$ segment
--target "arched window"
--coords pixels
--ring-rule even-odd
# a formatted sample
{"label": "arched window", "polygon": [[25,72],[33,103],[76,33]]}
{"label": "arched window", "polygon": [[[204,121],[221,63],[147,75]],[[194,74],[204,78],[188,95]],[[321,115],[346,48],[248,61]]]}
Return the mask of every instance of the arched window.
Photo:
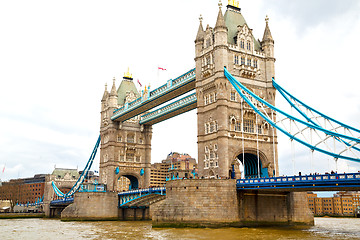
{"label": "arched window", "polygon": [[127,142],[130,143],[134,143],[134,135],[130,134],[128,135],[127,136]]}
{"label": "arched window", "polygon": [[245,65],[245,57],[241,57],[241,65]]}
{"label": "arched window", "polygon": [[240,48],[244,49],[244,40],[241,40],[240,43]]}

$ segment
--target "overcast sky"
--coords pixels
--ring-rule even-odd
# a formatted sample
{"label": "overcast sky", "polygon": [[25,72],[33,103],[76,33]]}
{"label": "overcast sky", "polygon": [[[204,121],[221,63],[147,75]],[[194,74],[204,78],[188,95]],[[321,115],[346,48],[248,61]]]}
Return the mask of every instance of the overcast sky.
{"label": "overcast sky", "polygon": [[[199,22],[199,14],[203,15],[203,24],[214,27],[218,9],[218,0],[148,1],[143,0],[133,1],[65,1],[13,0],[0,2],[0,179],[5,180],[20,177],[30,177],[38,173],[51,173],[55,166],[82,169],[88,160],[99,133],[100,117],[100,102],[106,82],[111,87],[113,76],[119,85],[125,71],[129,68],[135,79],[154,88],[163,84],[167,79],[176,77],[194,67],[194,42]],[[320,0],[254,0],[240,2],[241,11],[256,38],[262,39],[266,14],[270,17],[269,25],[275,42],[276,72],[276,81],[305,102],[325,113],[355,127],[360,128],[359,60],[360,50],[358,43],[360,36],[360,1]],[[197,159],[196,133],[196,110],[153,126],[152,162],[160,162],[171,151],[186,152]],[[279,144],[279,154],[280,174],[292,174],[292,166],[287,141],[282,137]],[[323,156],[316,164],[316,171],[323,172],[333,168],[332,162]],[[338,164],[342,171],[358,171],[360,164],[342,161]],[[300,158],[296,163],[297,170],[309,171],[309,162]],[[168,69],[157,77],[157,66]],[[98,156],[93,168],[98,169]],[[227,3],[223,1],[223,13]],[[6,164],[5,173],[1,171]]]}

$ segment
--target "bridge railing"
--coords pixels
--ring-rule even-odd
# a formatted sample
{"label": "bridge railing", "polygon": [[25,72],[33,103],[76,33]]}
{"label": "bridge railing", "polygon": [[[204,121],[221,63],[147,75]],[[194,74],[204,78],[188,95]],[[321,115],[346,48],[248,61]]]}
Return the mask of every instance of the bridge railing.
{"label": "bridge railing", "polygon": [[195,79],[195,68],[180,76],[175,79],[171,79],[167,81],[167,83],[149,92],[147,96],[143,96],[131,102],[126,104],[122,107],[115,110],[114,110],[112,119],[116,119],[118,117],[123,113],[127,112],[139,106],[143,103],[147,101],[149,101],[167,92],[172,90],[177,87],[191,81]]}
{"label": "bridge railing", "polygon": [[51,204],[54,205],[65,204],[70,203],[74,201],[74,197],[70,197],[68,198],[60,199],[51,201]]}
{"label": "bridge railing", "polygon": [[245,179],[238,179],[237,181],[237,185],[243,186],[252,185],[268,185],[272,183],[277,184],[286,183],[307,182],[307,183],[312,182],[316,183],[317,182],[325,182],[323,181],[332,182],[348,181],[347,182],[354,180],[360,181],[360,173],[349,173],[339,174],[335,173],[333,174],[316,175],[294,176],[279,177],[267,178]]}
{"label": "bridge railing", "polygon": [[164,193],[166,192],[166,188],[164,187],[154,187],[156,188],[152,188],[140,189],[127,191],[121,192],[118,193],[119,196],[132,195],[140,194],[153,193]]}

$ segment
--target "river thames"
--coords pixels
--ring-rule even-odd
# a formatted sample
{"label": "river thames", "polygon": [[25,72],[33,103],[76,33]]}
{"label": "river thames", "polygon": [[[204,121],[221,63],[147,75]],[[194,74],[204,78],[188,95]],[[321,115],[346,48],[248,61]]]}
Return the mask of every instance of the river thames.
{"label": "river thames", "polygon": [[267,239],[271,240],[278,239],[360,239],[360,219],[352,218],[315,218],[315,226],[304,229],[286,228],[232,228],[212,229],[208,228],[198,229],[152,228],[151,221],[139,221],[135,222],[129,221],[108,221],[86,222],[63,222],[59,220],[45,219],[0,219],[0,240],[15,239],[83,239],[183,239]]}

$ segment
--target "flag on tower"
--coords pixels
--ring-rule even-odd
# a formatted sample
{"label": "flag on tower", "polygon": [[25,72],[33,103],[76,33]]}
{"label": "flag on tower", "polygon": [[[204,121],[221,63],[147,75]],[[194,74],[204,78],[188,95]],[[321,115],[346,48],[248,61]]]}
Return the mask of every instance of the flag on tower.
{"label": "flag on tower", "polygon": [[141,86],[139,87],[142,87],[142,85],[139,80],[140,79],[137,79],[137,83]]}
{"label": "flag on tower", "polygon": [[158,70],[161,70],[166,71],[166,69],[161,67],[158,67]]}

